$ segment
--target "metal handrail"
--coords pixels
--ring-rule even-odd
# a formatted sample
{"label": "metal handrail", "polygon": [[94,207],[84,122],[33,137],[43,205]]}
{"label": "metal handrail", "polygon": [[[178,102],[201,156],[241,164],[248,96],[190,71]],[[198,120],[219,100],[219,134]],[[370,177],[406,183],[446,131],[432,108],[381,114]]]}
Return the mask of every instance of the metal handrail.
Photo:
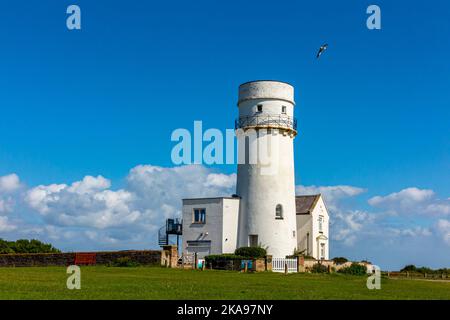
{"label": "metal handrail", "polygon": [[254,127],[269,127],[273,126],[278,127],[290,129],[297,130],[297,119],[288,116],[278,115],[254,115],[252,116],[245,116],[241,117],[235,121],[235,129],[241,128]]}

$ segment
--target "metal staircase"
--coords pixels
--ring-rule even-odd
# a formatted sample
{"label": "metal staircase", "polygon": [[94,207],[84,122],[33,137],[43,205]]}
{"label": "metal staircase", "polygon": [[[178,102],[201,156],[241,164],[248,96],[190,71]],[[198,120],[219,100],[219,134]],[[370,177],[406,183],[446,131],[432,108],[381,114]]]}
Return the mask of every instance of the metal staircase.
{"label": "metal staircase", "polygon": [[179,241],[179,236],[183,235],[182,234],[182,220],[180,219],[167,219],[166,221],[166,225],[160,228],[158,232],[158,242],[159,246],[163,246],[168,245],[170,244],[169,239],[169,235],[176,235],[177,237],[176,242],[177,246]]}
{"label": "metal staircase", "polygon": [[166,226],[159,228],[158,237],[158,242],[159,246],[164,246],[169,244],[169,237],[167,233],[166,232]]}

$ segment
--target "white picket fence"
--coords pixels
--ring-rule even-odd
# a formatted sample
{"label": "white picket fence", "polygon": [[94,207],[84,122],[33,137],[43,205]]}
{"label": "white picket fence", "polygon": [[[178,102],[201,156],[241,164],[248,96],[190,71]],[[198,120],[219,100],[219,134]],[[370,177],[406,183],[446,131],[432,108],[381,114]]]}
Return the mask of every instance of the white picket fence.
{"label": "white picket fence", "polygon": [[290,259],[286,258],[272,258],[272,271],[275,272],[285,272],[285,267],[287,263],[287,268],[289,273],[297,272],[297,259],[295,258]]}

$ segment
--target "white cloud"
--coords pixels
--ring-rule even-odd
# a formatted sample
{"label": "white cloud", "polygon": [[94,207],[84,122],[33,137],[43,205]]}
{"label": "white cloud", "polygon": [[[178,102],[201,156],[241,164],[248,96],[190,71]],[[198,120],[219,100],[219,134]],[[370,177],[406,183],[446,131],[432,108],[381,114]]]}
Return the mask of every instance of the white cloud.
{"label": "white cloud", "polygon": [[362,232],[372,223],[373,219],[372,215],[368,213],[357,209],[353,206],[348,204],[349,200],[367,191],[366,189],[358,187],[346,185],[326,186],[306,186],[300,185],[296,187],[296,194],[301,195],[322,194],[330,214],[330,235],[333,241],[337,241],[347,246],[353,246],[360,237]]}
{"label": "white cloud", "polygon": [[131,169],[127,179],[128,184],[127,189],[134,193],[136,197],[135,205],[143,211],[143,216],[140,222],[150,230],[156,231],[158,227],[164,224],[164,219],[171,217],[181,217],[182,198],[197,198],[208,197],[229,196],[235,192],[233,180],[235,180],[235,174],[228,175],[216,174],[211,169],[198,165],[191,165],[169,168],[147,165],[141,165]]}
{"label": "white cloud", "polygon": [[0,177],[0,193],[10,193],[14,192],[20,188],[20,181],[19,177],[15,174],[11,174],[4,176]]}
{"label": "white cloud", "polygon": [[426,228],[418,226],[416,227],[407,228],[403,229],[395,228],[390,228],[386,231],[389,231],[391,236],[410,237],[425,237],[433,235],[429,228]]}
{"label": "white cloud", "polygon": [[72,184],[70,188],[67,188],[69,192],[81,194],[90,193],[97,191],[104,190],[110,188],[111,184],[111,182],[107,179],[101,176],[95,177],[90,176],[86,176],[82,181],[79,181]]}
{"label": "white cloud", "polygon": [[300,185],[296,187],[296,195],[305,195],[322,194],[326,202],[328,207],[332,210],[337,210],[338,202],[341,200],[357,196],[367,191],[365,189],[358,187],[346,185],[326,186],[306,186]]}
{"label": "white cloud", "polygon": [[[169,168],[147,165],[140,165],[130,170],[126,180],[127,184],[123,189],[112,190],[110,181],[100,176],[96,177],[88,176],[69,185],[61,184],[41,185],[31,189],[26,193],[25,202],[40,214],[46,225],[55,226],[51,231],[53,237],[64,239],[71,237],[82,237],[96,244],[111,244],[123,241],[134,241],[154,245],[156,241],[156,232],[160,226],[164,225],[166,218],[180,216],[183,198],[192,197],[223,196],[230,195],[235,185],[235,175],[218,174],[202,166],[188,166]],[[81,232],[73,228],[81,228]]]}
{"label": "white cloud", "polygon": [[437,221],[437,229],[442,238],[446,244],[450,245],[450,222],[449,220],[441,219]]}
{"label": "white cloud", "polygon": [[0,214],[8,214],[12,212],[14,208],[15,204],[15,198],[18,190],[20,189],[21,185],[19,177],[15,174],[9,174],[11,175],[1,176],[0,179]]}
{"label": "white cloud", "polygon": [[0,198],[0,214],[9,213],[13,211],[14,205],[15,203],[12,197],[8,197],[4,199]]}
{"label": "white cloud", "polygon": [[67,188],[68,186],[64,184],[52,184],[47,186],[41,185],[30,190],[27,193],[25,200],[32,208],[37,210],[40,214],[47,214],[50,210],[49,206],[53,203],[57,203],[60,199],[59,193],[63,190]]}
{"label": "white cloud", "polygon": [[[427,237],[433,235],[427,226],[415,225],[413,221],[396,222],[388,220],[391,215],[369,210],[360,210],[361,206],[349,200],[365,192],[365,189],[357,187],[345,185],[339,185],[337,186],[298,186],[296,190],[298,194],[314,194],[321,193],[324,197],[330,212],[330,235],[332,239],[346,246],[355,246],[359,240],[363,241],[368,238],[376,239],[380,242],[391,243],[394,239],[412,237]],[[384,197],[373,197],[369,200],[369,204],[385,209],[387,213],[394,212],[406,212],[410,213],[409,218],[426,210],[426,206],[433,201],[434,192],[431,190],[423,190],[416,188],[408,188],[398,192],[390,194]],[[439,207],[430,207],[429,210],[435,209],[441,212],[446,211]],[[402,228],[396,227],[397,223],[404,224]]]}
{"label": "white cloud", "polygon": [[426,206],[425,208],[425,212],[428,213],[438,215],[450,215],[450,200],[448,199],[447,199],[443,201],[437,201]]}
{"label": "white cloud", "polygon": [[[192,165],[170,168],[165,168],[154,166],[146,165],[144,166],[138,166],[132,169],[127,177],[128,189],[136,194],[138,198],[137,202],[139,207],[143,208],[162,218],[164,213],[173,215],[174,213],[181,214],[182,198],[228,196],[234,193],[234,175],[216,175],[211,169],[198,165]],[[160,208],[164,208],[163,212]]]}
{"label": "white cloud", "polygon": [[230,189],[235,187],[236,183],[236,174],[227,175],[225,174],[218,174],[212,173],[207,176],[206,182],[204,185],[206,188],[213,187],[225,188]]}
{"label": "white cloud", "polygon": [[386,196],[376,196],[369,199],[368,203],[373,206],[389,208],[395,208],[408,209],[415,208],[419,204],[430,199],[434,196],[433,190],[425,189],[419,189],[415,187],[410,187],[397,192],[392,193]]}
{"label": "white cloud", "polygon": [[136,221],[140,214],[140,212],[132,208],[133,194],[124,190],[111,191],[105,189],[110,187],[110,181],[100,176],[96,177],[87,176],[81,181],[74,182],[71,186],[64,184],[54,184],[46,186],[39,186],[28,191],[25,201],[29,204],[29,206],[36,210],[45,217],[47,222],[58,225],[68,226],[93,227],[101,229],[116,226],[130,224]]}
{"label": "white cloud", "polygon": [[[200,165],[193,165],[167,168],[149,165],[140,165],[130,170],[121,189],[113,189],[111,181],[101,176],[87,176],[70,184],[63,183],[37,186],[24,191],[18,176],[10,175],[1,179],[0,208],[0,231],[14,237],[37,238],[51,242],[57,247],[68,250],[109,250],[138,249],[156,247],[158,229],[165,224],[165,218],[181,216],[182,198],[193,198],[227,196],[235,193],[236,175],[219,173]],[[370,207],[359,196],[367,191],[363,188],[346,185],[330,186],[296,186],[296,194],[322,194],[330,211],[330,231],[332,255],[351,255],[357,253],[363,257],[370,257],[369,252],[381,252],[384,258],[393,246],[402,242],[406,249],[409,243],[424,241],[441,245],[450,244],[450,221],[443,219],[436,221],[432,215],[444,216],[449,214],[450,199],[436,200],[434,191],[415,188],[408,188],[388,195],[372,197],[369,201]],[[389,211],[408,212],[408,215],[389,215]],[[424,213],[430,215],[425,221],[419,219]],[[375,212],[373,207],[379,208],[381,212]]]}
{"label": "white cloud", "polygon": [[396,215],[402,214],[410,216],[421,216],[425,215],[442,216],[450,215],[450,199],[448,198],[443,200],[437,199],[434,191],[429,189],[421,189],[414,187],[410,187],[397,192],[395,192],[385,196],[376,196],[369,199],[368,202],[371,206],[385,210],[386,213]]}
{"label": "white cloud", "polygon": [[14,230],[17,229],[17,226],[9,222],[9,221],[8,217],[4,216],[0,216],[0,232],[9,232]]}
{"label": "white cloud", "polygon": [[356,210],[344,211],[338,210],[332,217],[333,222],[331,230],[335,233],[331,234],[333,240],[342,241],[344,245],[350,246],[354,245],[361,233],[365,228],[371,227],[374,220],[373,216],[367,212]]}

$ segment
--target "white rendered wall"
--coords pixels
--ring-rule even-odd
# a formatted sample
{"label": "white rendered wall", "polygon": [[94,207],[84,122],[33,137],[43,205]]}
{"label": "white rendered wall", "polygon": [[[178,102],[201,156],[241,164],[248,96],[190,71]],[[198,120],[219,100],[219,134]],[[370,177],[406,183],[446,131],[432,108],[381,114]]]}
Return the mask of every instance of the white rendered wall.
{"label": "white rendered wall", "polygon": [[[183,199],[183,244],[182,249],[186,254],[188,245],[187,241],[206,240],[211,240],[211,254],[234,253],[237,245],[238,214],[239,206],[239,198],[202,198],[198,199]],[[206,209],[206,215],[205,224],[199,224],[193,223],[193,215],[194,209]]]}
{"label": "white rendered wall", "polygon": [[[320,243],[325,243],[325,254],[324,259],[327,260],[329,259],[329,216],[325,205],[321,196],[312,212],[312,228],[313,240],[312,238],[313,244],[313,255],[316,259],[320,259],[319,252],[319,247]],[[323,227],[323,231],[321,234],[319,231],[319,223],[318,221],[321,214],[324,218]],[[319,236],[323,236],[327,238],[327,240],[322,239],[318,240]]]}
{"label": "white rendered wall", "polygon": [[239,212],[239,198],[232,199],[224,198],[223,201],[223,221],[222,244],[222,253],[234,253],[237,247],[238,220]]}
{"label": "white rendered wall", "polygon": [[[242,116],[265,115],[265,114],[286,116],[293,117],[294,111],[294,105],[290,102],[277,100],[267,99],[255,99],[253,100],[249,100],[242,102],[239,106],[239,115]],[[257,109],[257,105],[259,104],[263,105],[263,111],[258,113]],[[282,114],[282,106],[286,106],[286,114]]]}
{"label": "white rendered wall", "polygon": [[[300,252],[305,250],[305,255],[313,256],[312,240],[313,238],[312,215],[308,214],[304,214],[300,215],[297,215],[297,229],[298,249]],[[306,238],[309,237],[309,240]]]}
{"label": "white rendered wall", "polygon": [[[297,246],[296,227],[295,192],[294,169],[293,136],[281,134],[278,130],[272,129],[270,134],[278,137],[277,147],[272,143],[269,149],[273,155],[277,154],[275,161],[277,168],[273,174],[263,174],[261,170],[261,164],[251,164],[247,163],[238,165],[237,184],[237,194],[241,197],[239,218],[238,247],[249,246],[249,235],[258,235],[258,241],[264,247],[268,247],[268,253],[276,257],[284,257],[293,253]],[[239,116],[257,116],[267,114],[285,116],[281,114],[282,106],[287,106],[287,115],[292,117],[294,105],[293,96],[293,87],[284,83],[269,81],[262,81],[245,84],[240,87],[239,108]],[[283,205],[283,220],[276,219],[275,212],[277,204]],[[263,112],[257,112],[257,104],[263,104]]]}
{"label": "white rendered wall", "polygon": [[[182,246],[183,253],[187,253],[187,241],[206,240],[211,240],[211,250],[210,254],[218,254],[222,253],[222,236],[223,214],[223,203],[222,198],[212,198],[210,199],[187,199],[183,200],[183,248]],[[202,208],[206,209],[206,215],[205,224],[199,224],[193,223],[193,215],[194,209],[200,209]]]}

